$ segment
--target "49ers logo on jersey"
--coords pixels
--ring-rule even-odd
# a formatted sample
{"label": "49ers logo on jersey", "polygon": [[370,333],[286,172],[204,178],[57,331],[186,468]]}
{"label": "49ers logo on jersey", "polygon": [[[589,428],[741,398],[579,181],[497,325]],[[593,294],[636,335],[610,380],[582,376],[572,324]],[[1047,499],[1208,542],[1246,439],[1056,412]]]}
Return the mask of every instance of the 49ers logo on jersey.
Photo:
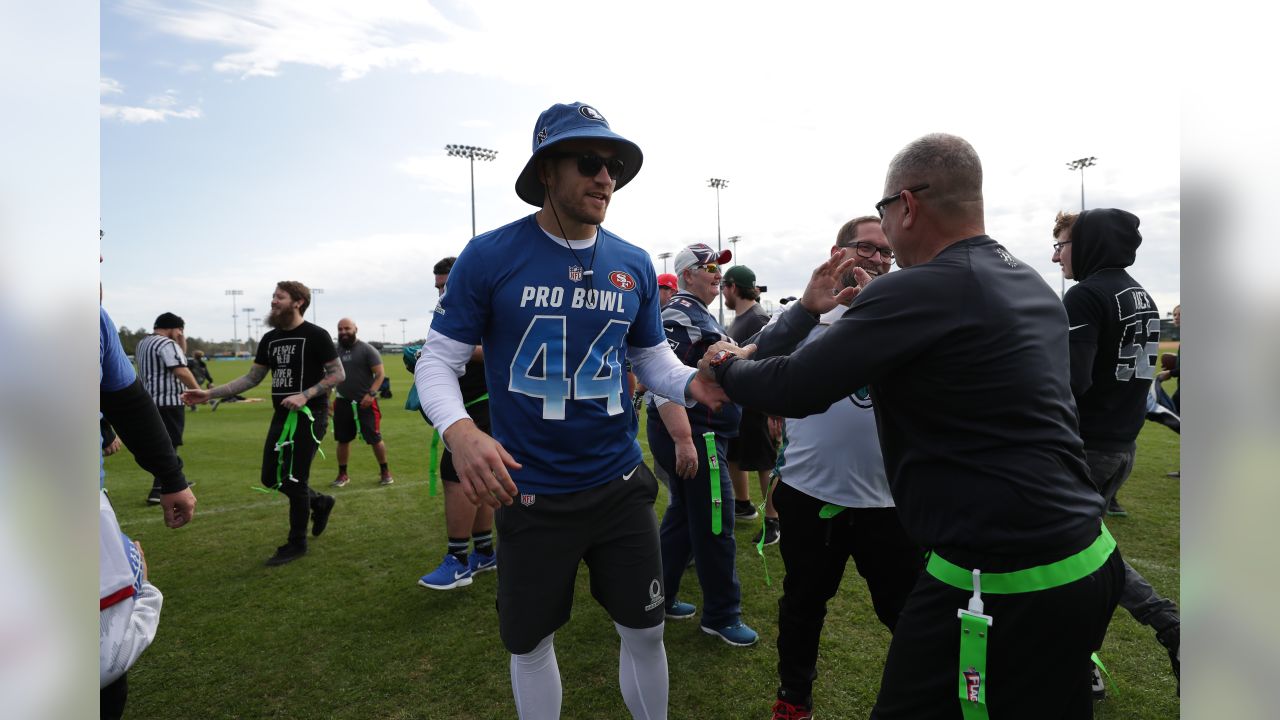
{"label": "49ers logo on jersey", "polygon": [[609,278],[613,285],[623,291],[629,291],[633,290],[636,284],[634,279],[628,273],[621,271],[614,271],[610,273]]}

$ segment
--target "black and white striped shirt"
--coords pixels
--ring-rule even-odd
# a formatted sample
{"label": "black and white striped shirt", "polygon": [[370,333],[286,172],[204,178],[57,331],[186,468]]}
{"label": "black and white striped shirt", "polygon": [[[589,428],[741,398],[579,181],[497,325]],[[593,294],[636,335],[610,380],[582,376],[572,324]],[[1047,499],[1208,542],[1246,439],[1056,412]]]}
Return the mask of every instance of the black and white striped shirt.
{"label": "black and white striped shirt", "polygon": [[181,394],[185,387],[172,372],[173,368],[187,366],[186,357],[176,342],[162,335],[152,334],[143,338],[136,347],[135,354],[138,366],[138,374],[146,390],[158,407],[182,406]]}

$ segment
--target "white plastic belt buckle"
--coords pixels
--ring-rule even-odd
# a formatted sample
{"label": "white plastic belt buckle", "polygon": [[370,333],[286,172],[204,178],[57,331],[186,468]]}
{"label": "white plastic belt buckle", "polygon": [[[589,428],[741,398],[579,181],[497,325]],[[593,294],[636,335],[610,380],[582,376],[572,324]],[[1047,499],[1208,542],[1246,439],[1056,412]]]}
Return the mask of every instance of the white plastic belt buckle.
{"label": "white plastic belt buckle", "polygon": [[968,609],[957,609],[957,616],[962,617],[966,615],[972,616],[984,619],[989,627],[994,624],[991,616],[984,614],[984,606],[981,596],[980,571],[979,569],[972,570],[973,584],[973,594],[968,603]]}

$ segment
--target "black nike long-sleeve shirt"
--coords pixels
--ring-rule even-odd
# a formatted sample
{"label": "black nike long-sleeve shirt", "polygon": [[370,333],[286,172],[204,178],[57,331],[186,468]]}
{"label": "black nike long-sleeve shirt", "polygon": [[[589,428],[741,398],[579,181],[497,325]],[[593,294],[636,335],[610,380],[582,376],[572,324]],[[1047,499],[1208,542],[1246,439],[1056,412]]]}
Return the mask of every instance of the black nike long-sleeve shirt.
{"label": "black nike long-sleeve shirt", "polygon": [[825,410],[833,401],[870,384],[889,481],[903,524],[915,541],[958,561],[968,557],[1007,558],[1010,566],[1038,556],[1053,557],[1062,549],[1084,547],[1098,535],[1103,500],[1089,482],[1070,384],[1067,320],[1062,304],[1040,276],[988,236],[977,236],[950,245],[929,262],[876,278],[826,333],[791,356],[757,361],[732,360],[717,369],[717,378],[733,401],[772,414],[798,418]]}

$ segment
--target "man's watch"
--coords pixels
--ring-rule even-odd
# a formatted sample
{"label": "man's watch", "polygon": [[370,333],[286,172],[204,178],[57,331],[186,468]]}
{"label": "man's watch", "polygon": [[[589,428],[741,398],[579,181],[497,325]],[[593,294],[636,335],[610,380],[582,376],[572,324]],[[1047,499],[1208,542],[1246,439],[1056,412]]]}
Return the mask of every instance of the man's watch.
{"label": "man's watch", "polygon": [[371,397],[376,397],[378,392],[371,390],[366,393],[366,394]]}
{"label": "man's watch", "polygon": [[735,354],[727,350],[721,350],[713,356],[710,362],[710,367],[718,367],[731,357],[736,357]]}

